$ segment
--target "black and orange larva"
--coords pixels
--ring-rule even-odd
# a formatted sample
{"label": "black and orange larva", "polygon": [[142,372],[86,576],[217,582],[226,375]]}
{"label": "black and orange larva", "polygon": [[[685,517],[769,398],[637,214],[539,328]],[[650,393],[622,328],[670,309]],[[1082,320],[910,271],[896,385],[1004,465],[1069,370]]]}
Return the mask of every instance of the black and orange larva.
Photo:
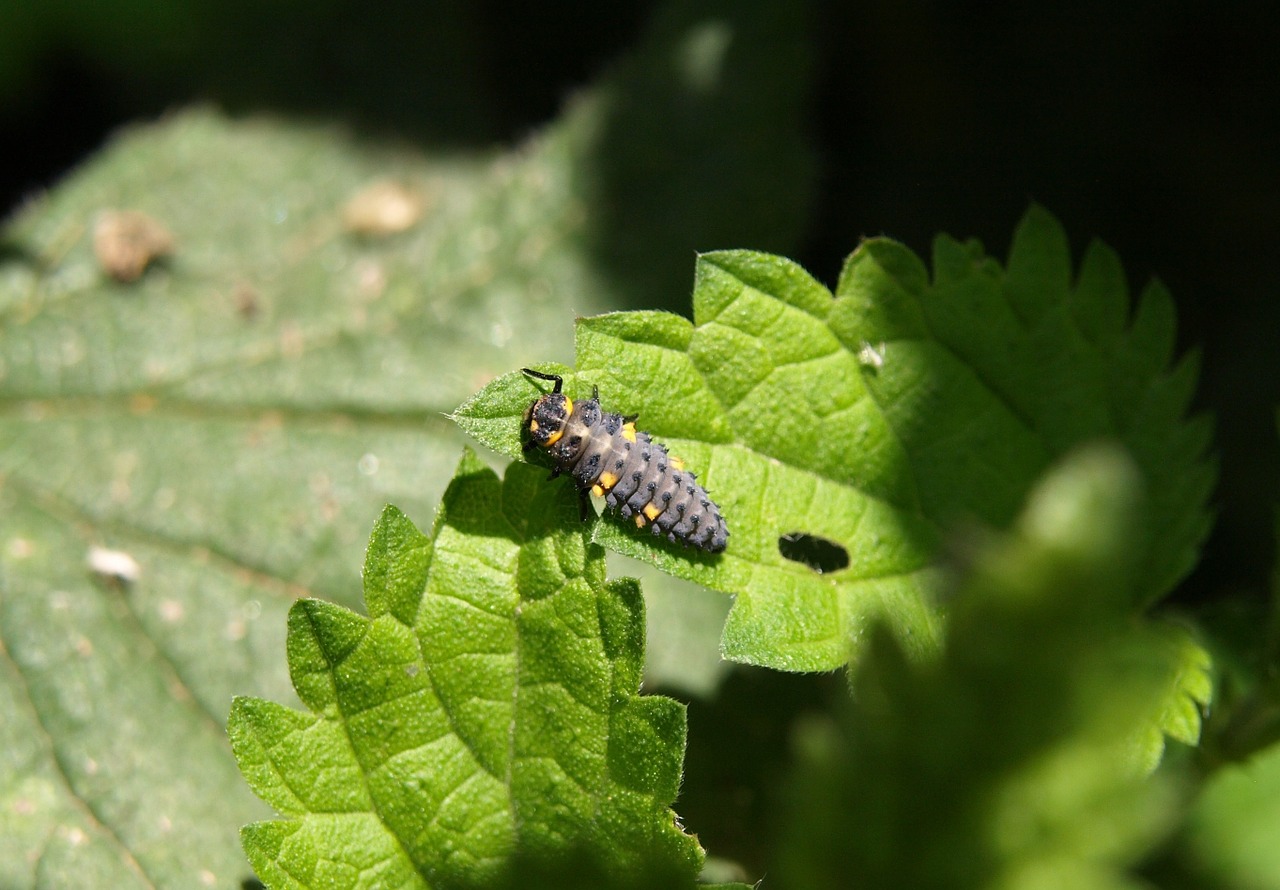
{"label": "black and orange larva", "polygon": [[563,377],[524,368],[525,375],[554,383],[553,391],[537,398],[524,415],[529,439],[525,451],[537,446],[547,450],[553,464],[553,476],[570,473],[580,491],[606,497],[606,505],[641,528],[650,525],[654,534],[715,554],[725,549],[729,532],[717,506],[680,459],[669,454],[668,449],[634,426],[635,417],[602,411],[597,387],[591,399],[573,400],[562,392]]}

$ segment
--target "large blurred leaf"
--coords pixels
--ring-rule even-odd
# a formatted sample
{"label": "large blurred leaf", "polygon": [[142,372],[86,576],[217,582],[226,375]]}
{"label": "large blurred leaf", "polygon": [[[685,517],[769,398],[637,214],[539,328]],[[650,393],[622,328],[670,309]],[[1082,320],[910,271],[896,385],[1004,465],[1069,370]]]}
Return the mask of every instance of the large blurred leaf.
{"label": "large blurred leaf", "polygon": [[[17,844],[4,858],[5,886],[66,886],[62,849],[162,886],[184,886],[205,870],[224,883],[245,870],[233,827],[264,812],[232,781],[232,761],[217,732],[233,692],[290,698],[282,657],[284,616],[297,595],[312,594],[355,605],[366,529],[387,501],[430,516],[454,464],[461,437],[441,415],[501,369],[570,354],[573,312],[597,312],[619,299],[606,251],[597,251],[604,214],[590,202],[650,189],[654,178],[614,176],[600,153],[611,149],[602,122],[619,103],[659,109],[693,86],[685,79],[650,81],[616,74],[582,96],[564,120],[516,151],[480,156],[433,156],[361,142],[337,127],[301,126],[261,117],[230,122],[211,110],[187,111],[125,133],[62,187],[31,202],[0,234],[0,642],[4,647],[2,724],[8,744],[0,836]],[[175,249],[131,286],[110,281],[91,244],[99,213],[114,208],[141,211],[173,234]],[[422,208],[417,224],[382,237],[344,211],[350,199],[382,181]],[[133,582],[94,576],[84,563],[93,546],[113,547],[140,568]],[[642,70],[668,55],[683,32],[660,27],[621,72]],[[778,174],[766,151],[742,158],[739,179]],[[735,52],[766,59],[768,31],[754,29],[755,50],[734,41]],[[781,97],[796,95],[804,80],[774,66]],[[658,127],[635,134],[631,149],[669,137]],[[791,155],[798,134],[780,129],[767,135]],[[153,730],[124,732],[111,723],[127,715]],[[793,238],[798,221],[775,219],[779,239]],[[188,739],[194,754],[178,762],[172,738]],[[744,134],[706,132],[706,149]],[[704,239],[680,247],[685,264]],[[156,830],[169,838],[160,850],[149,841]],[[723,102],[739,87],[722,78]],[[721,21],[737,35],[732,10]]]}
{"label": "large blurred leaf", "polygon": [[[590,280],[556,234],[570,203],[562,187],[567,159],[548,149],[521,162],[425,161],[406,152],[360,151],[334,130],[293,128],[263,120],[232,124],[201,110],[126,134],[95,164],[27,210],[5,233],[23,255],[0,268],[0,487],[3,567],[0,630],[8,657],[6,730],[19,734],[3,818],[33,826],[19,855],[4,857],[15,873],[6,886],[57,885],[63,846],[84,860],[131,863],[134,875],[162,886],[182,886],[203,871],[226,883],[245,871],[234,828],[262,811],[238,786],[220,729],[231,694],[253,691],[288,697],[281,656],[284,612],[300,592],[351,600],[365,528],[388,498],[429,513],[456,456],[457,438],[439,412],[509,360],[517,311],[539,306],[520,325],[540,350],[566,348],[560,292],[579,293]],[[113,206],[142,210],[176,235],[176,253],[132,286],[111,283],[99,269],[89,242],[97,213]],[[371,240],[343,227],[342,205],[372,178],[393,176],[425,201],[427,214],[416,228],[399,236]],[[139,566],[137,578],[120,583],[91,576],[85,556],[97,544],[119,549]],[[71,830],[88,843],[45,846]]]}
{"label": "large blurred leaf", "polygon": [[1131,463],[1116,449],[1091,449],[1072,455],[1033,491],[1029,505],[1010,534],[975,547],[970,573],[953,598],[944,649],[933,658],[911,659],[889,633],[873,632],[866,656],[855,670],[855,700],[842,723],[816,722],[798,735],[800,763],[795,777],[784,845],[775,870],[780,886],[1037,890],[1041,888],[1142,888],[1127,872],[1173,824],[1176,799],[1164,777],[1146,775],[1152,708],[1181,664],[1159,629],[1132,622],[1122,595],[1130,590],[1142,556],[1129,547],[1140,519],[1141,485]]}
{"label": "large blurred leaf", "polygon": [[1280,833],[1280,746],[1274,745],[1253,755],[1246,762],[1225,765],[1206,782],[1201,796],[1189,814],[1182,835],[1171,849],[1170,869],[1184,880],[1171,880],[1167,886],[1214,887],[1224,890],[1273,890],[1280,887],[1280,848],[1275,841]]}
{"label": "large blurred leaf", "polygon": [[[640,415],[639,424],[666,442],[698,473],[727,520],[732,536],[725,554],[713,557],[666,546],[613,522],[597,525],[597,541],[677,575],[737,596],[722,641],[730,658],[796,670],[829,670],[856,654],[869,626],[884,618],[909,651],[928,652],[938,637],[935,585],[939,541],[956,523],[973,519],[1007,527],[1031,485],[1051,461],[1079,443],[1103,436],[1120,441],[1137,461],[1152,504],[1149,538],[1132,542],[1143,566],[1126,598],[1136,611],[1164,594],[1191,566],[1209,522],[1205,503],[1214,475],[1206,420],[1184,418],[1197,373],[1194,354],[1172,366],[1173,320],[1168,294],[1155,283],[1146,289],[1131,318],[1125,280],[1113,253],[1098,244],[1090,249],[1073,283],[1065,235],[1050,214],[1033,207],[1019,227],[1005,270],[975,244],[937,238],[932,281],[918,257],[887,238],[867,241],[849,258],[834,296],[792,261],[742,250],[703,255],[697,267],[693,322],[663,313],[616,313],[580,321],[575,374],[564,368],[566,391],[579,398],[598,385],[606,409]],[[514,457],[521,453],[521,417],[538,390],[518,371],[498,379],[457,411],[458,421],[483,442]],[[788,544],[808,538],[829,556],[796,556]]]}

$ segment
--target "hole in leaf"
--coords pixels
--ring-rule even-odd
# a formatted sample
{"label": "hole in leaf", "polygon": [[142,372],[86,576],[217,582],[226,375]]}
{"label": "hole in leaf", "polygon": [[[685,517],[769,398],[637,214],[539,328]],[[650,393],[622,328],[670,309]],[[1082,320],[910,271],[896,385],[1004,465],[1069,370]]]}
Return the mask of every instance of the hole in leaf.
{"label": "hole in leaf", "polygon": [[778,541],[779,551],[784,558],[803,564],[819,574],[834,572],[848,567],[850,561],[848,551],[841,545],[831,540],[801,532],[791,532],[781,536]]}

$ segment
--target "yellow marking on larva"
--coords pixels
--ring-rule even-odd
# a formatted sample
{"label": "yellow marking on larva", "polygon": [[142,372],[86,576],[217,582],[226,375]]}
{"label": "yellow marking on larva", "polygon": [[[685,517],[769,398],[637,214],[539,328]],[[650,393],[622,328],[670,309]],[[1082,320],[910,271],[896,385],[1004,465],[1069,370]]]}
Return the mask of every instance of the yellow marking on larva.
{"label": "yellow marking on larva", "polygon": [[591,489],[593,494],[598,497],[602,497],[616,485],[619,477],[609,471],[605,471],[600,474],[596,484]]}
{"label": "yellow marking on larva", "polygon": [[535,432],[539,429],[539,425],[536,420],[530,420],[530,432]]}
{"label": "yellow marking on larva", "polygon": [[549,436],[544,444],[544,447],[549,448],[555,444],[563,435],[565,429],[561,428]]}
{"label": "yellow marking on larva", "polygon": [[633,422],[627,422],[622,427],[622,436],[628,441],[635,444],[637,435],[636,428]]}
{"label": "yellow marking on larva", "polygon": [[650,503],[643,508],[643,513],[650,521],[654,521],[662,513],[662,509],[652,503]]}
{"label": "yellow marking on larva", "polygon": [[565,411],[566,417],[572,414],[574,407],[572,399],[565,395],[564,403],[565,407]]}
{"label": "yellow marking on larva", "polygon": [[638,528],[643,528],[646,524],[646,520],[643,514],[638,513],[634,515],[634,519],[635,523]]}
{"label": "yellow marking on larva", "polygon": [[674,455],[669,455],[668,460],[669,466],[678,471],[681,471],[685,469],[685,464],[682,459]]}

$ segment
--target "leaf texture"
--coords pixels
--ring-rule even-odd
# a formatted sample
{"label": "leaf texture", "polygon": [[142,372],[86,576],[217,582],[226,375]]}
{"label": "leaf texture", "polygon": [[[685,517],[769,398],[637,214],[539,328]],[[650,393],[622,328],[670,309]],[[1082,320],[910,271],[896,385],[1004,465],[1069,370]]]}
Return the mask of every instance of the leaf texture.
{"label": "leaf texture", "polygon": [[[979,244],[940,237],[934,245],[932,278],[915,254],[887,238],[865,241],[846,263],[834,295],[788,259],[734,250],[702,255],[697,263],[693,322],[662,313],[617,313],[579,320],[576,372],[562,369],[569,394],[582,397],[598,386],[605,409],[641,416],[638,423],[684,458],[720,506],[732,532],[728,551],[715,558],[648,541],[618,523],[600,523],[595,537],[607,546],[736,597],[722,640],[729,658],[793,670],[826,670],[856,656],[865,630],[885,619],[909,651],[928,652],[938,639],[937,581],[940,541],[960,523],[1008,527],[1035,481],[1055,459],[1090,439],[1115,439],[1135,458],[1151,510],[1131,604],[1137,610],[1164,596],[1189,569],[1210,523],[1205,502],[1215,476],[1206,420],[1185,418],[1197,373],[1194,354],[1171,366],[1174,319],[1168,293],[1158,285],[1147,287],[1132,314],[1120,266],[1108,248],[1092,246],[1074,280],[1065,236],[1051,215],[1033,206],[1017,230],[1006,269],[984,254]],[[520,456],[521,416],[539,391],[518,372],[498,379],[454,415],[471,434],[507,455]],[[844,568],[824,573],[785,556],[780,544],[798,535],[818,538],[845,550]]]}
{"label": "leaf texture", "polygon": [[658,863],[692,883],[703,858],[695,839],[681,832],[669,807],[677,792],[684,747],[685,709],[670,699],[638,695],[643,649],[643,604],[635,582],[604,582],[603,551],[564,520],[577,512],[576,498],[543,482],[541,469],[514,464],[502,481],[468,452],[450,485],[431,537],[423,536],[397,509],[388,507],[371,538],[365,569],[366,617],[318,600],[301,600],[290,613],[288,647],[292,679],[309,713],[249,697],[236,700],[229,725],[234,751],[250,786],[287,819],[246,826],[242,837],[250,860],[270,887],[425,887],[478,885],[501,878],[513,855],[541,863],[586,848],[614,878]]}

